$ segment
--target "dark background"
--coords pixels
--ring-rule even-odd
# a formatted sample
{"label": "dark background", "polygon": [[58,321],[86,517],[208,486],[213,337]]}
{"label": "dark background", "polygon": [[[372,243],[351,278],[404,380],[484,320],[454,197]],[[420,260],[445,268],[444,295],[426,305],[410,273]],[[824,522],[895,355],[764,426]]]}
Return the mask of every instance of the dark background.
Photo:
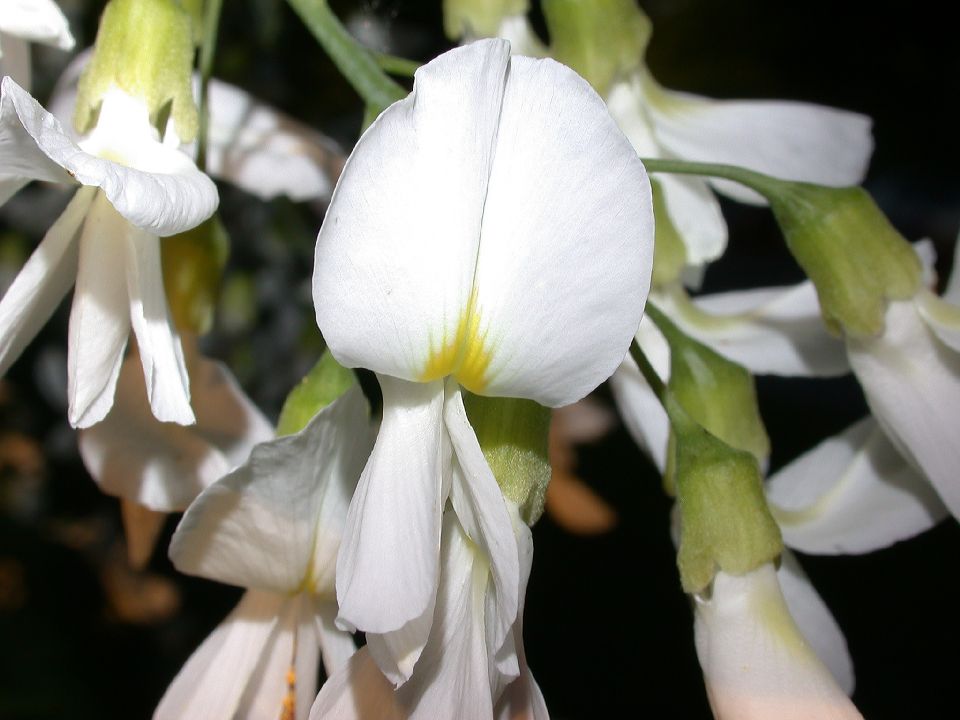
{"label": "dark background", "polygon": [[[239,590],[176,575],[161,549],[145,573],[132,573],[124,565],[117,502],[98,493],[78,458],[73,433],[64,421],[66,304],[0,385],[0,718],[147,718],[178,667],[239,598]],[[866,185],[906,238],[931,237],[942,256],[938,268],[947,273],[960,220],[956,99],[959,78],[955,26],[935,3],[770,3],[763,0],[649,0],[641,3],[656,25],[647,60],[657,78],[668,87],[720,97],[797,99],[835,105],[873,115],[877,147]],[[525,628],[528,657],[554,718],[635,717],[709,718],[692,640],[691,615],[679,586],[667,530],[669,506],[655,472],[619,427],[600,442],[581,449],[578,473],[618,514],[609,532],[587,536],[570,533],[548,515],[535,527],[536,558],[528,594]],[[846,634],[859,679],[854,701],[867,718],[950,717],[957,670],[956,572],[960,533],[952,518],[924,536],[868,556],[800,559]],[[274,419],[285,394],[315,359],[321,346],[310,302],[312,247],[323,209],[280,200],[264,204],[221,184],[222,214],[234,241],[219,326],[205,342],[207,353],[226,360],[264,411]],[[216,73],[351,146],[362,114],[356,97],[284,4],[274,0],[226,1]],[[761,406],[774,444],[773,469],[865,413],[862,395],[853,380],[810,381],[759,379]],[[767,211],[725,204],[731,229],[731,251],[707,273],[705,290],[792,282],[801,277]],[[366,38],[389,38],[391,52],[426,60],[450,46],[442,36],[439,2],[386,1],[333,3],[334,9]],[[0,265],[22,259],[49,226],[66,197],[31,187],[8,205],[0,219]],[[92,41],[101,4],[64,1],[80,48]],[[39,51],[35,95],[45,100],[65,56],[54,51]]]}

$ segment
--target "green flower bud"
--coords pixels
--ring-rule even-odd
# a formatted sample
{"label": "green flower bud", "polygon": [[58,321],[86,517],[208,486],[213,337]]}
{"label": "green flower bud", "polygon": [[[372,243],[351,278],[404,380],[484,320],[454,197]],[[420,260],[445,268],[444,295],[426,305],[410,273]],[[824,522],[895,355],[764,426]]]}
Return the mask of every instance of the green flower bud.
{"label": "green flower bud", "polygon": [[664,287],[678,280],[686,263],[686,248],[682,238],[673,223],[667,210],[661,185],[653,178],[651,182],[655,223],[655,235],[654,262],[652,276],[652,287],[657,288]]}
{"label": "green flower bud", "polygon": [[552,55],[579,73],[602,95],[606,95],[613,81],[641,67],[652,32],[652,25],[649,19],[637,5],[635,0],[544,0],[543,9],[549,31]]}
{"label": "green flower bud", "polygon": [[883,331],[887,301],[910,298],[920,289],[922,276],[921,264],[911,246],[893,227],[866,191],[859,187],[832,188],[802,183],[772,182],[760,188],[768,198],[792,253],[816,287],[824,320],[834,332],[844,332],[855,337],[875,336]]}
{"label": "green flower bud", "polygon": [[194,54],[194,48],[190,17],[177,0],[111,0],[101,18],[94,53],[80,80],[73,124],[80,133],[86,132],[94,125],[102,97],[113,87],[118,87],[129,95],[142,99],[147,105],[151,121],[163,132],[166,117],[172,116],[177,133],[182,141],[190,141],[197,135],[198,115],[193,99],[191,82]]}
{"label": "green flower bud", "polygon": [[529,8],[529,0],[443,0],[444,31],[448,38],[455,41],[467,38],[488,38],[497,36],[502,22],[505,18],[526,14]]}
{"label": "green flower bud", "polygon": [[357,382],[354,373],[337,362],[329,351],[325,350],[319,361],[288,395],[282,408],[278,422],[277,431],[278,436],[295,434],[305,427],[315,415],[342,395]]}
{"label": "green flower bud", "polygon": [[551,468],[548,457],[548,437],[551,411],[531,400],[480,396],[464,391],[464,401],[467,414],[485,457],[505,497],[519,506],[521,516],[528,525],[532,525],[542,516],[546,491],[551,475]]}
{"label": "green flower bud", "polygon": [[177,328],[196,334],[203,334],[211,330],[219,294],[221,277],[229,254],[229,237],[217,214],[187,232],[160,239],[164,286],[173,321]]}

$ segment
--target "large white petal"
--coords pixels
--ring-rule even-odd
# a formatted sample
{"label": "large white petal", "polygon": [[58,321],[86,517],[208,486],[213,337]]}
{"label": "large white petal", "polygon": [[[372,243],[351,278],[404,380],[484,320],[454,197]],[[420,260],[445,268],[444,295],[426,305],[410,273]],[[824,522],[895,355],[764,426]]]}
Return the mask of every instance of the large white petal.
{"label": "large white petal", "polygon": [[890,302],[885,318],[887,328],[879,338],[847,339],[850,362],[862,386],[873,414],[896,447],[927,476],[953,514],[960,517],[960,484],[956,471],[960,464],[960,444],[956,440],[956,428],[960,427],[960,354],[940,342],[921,317],[913,301]]}
{"label": "large white petal", "polygon": [[249,590],[230,614],[195,651],[168,688],[154,714],[154,720],[232,720],[253,673],[267,651],[281,615],[292,601],[280,595]]}
{"label": "large white petal", "polygon": [[248,462],[205,490],[187,510],[171,542],[170,557],[181,571],[245,587],[253,587],[284,593],[307,591],[332,597],[335,563],[348,502],[372,443],[367,407],[359,388],[354,388],[322,411],[300,433],[255,446]]}
{"label": "large white petal", "polygon": [[[647,383],[632,357],[628,356],[610,379],[610,385],[616,405],[627,429],[642,451],[651,459],[662,474],[665,470],[670,427],[669,420],[660,401]],[[651,320],[644,315],[637,336],[637,341],[658,374],[665,382],[670,378],[670,353],[668,344]]]}
{"label": "large white petal", "polygon": [[[652,78],[646,77],[643,86],[657,141],[671,154],[687,160],[737,165],[781,178],[833,186],[845,186],[859,183],[865,174],[873,147],[870,118],[856,113],[808,103],[777,101],[720,101],[685,93],[668,91],[656,85]],[[720,182],[714,184],[725,193],[743,202],[758,202],[759,196],[736,184]]]}
{"label": "large white petal", "polygon": [[0,30],[25,39],[56,46],[64,50],[72,49],[75,43],[69,29],[68,21],[54,0],[4,0],[3,13],[0,17]]}
{"label": "large white petal", "polygon": [[399,705],[392,685],[380,671],[366,648],[362,648],[350,658],[349,663],[331,676],[323,685],[310,711],[309,720],[407,720],[407,716]]}
{"label": "large white petal", "polygon": [[686,332],[724,356],[757,374],[824,377],[842,375],[850,371],[845,348],[842,342],[828,332],[822,318],[815,288],[811,282],[807,281],[794,286],[751,289],[701,296],[691,300],[674,292],[658,293],[655,299],[661,309]]}
{"label": "large white petal", "polygon": [[147,399],[141,362],[133,352],[123,363],[118,380],[114,405],[103,421],[81,431],[78,438],[80,452],[88,471],[104,492],[130,500],[155,510],[168,512],[183,511],[203,489],[228,472],[230,467],[224,455],[196,432],[195,428],[160,422],[154,417]]}
{"label": "large white petal", "polygon": [[383,398],[383,418],[373,451],[361,476],[347,516],[343,543],[337,560],[336,583],[340,611],[338,623],[341,627],[381,634],[400,629],[408,622],[422,616],[435,597],[439,564],[441,515],[446,498],[443,489],[442,437],[443,381],[419,384],[379,375]]}
{"label": "large white petal", "polygon": [[767,495],[787,545],[804,552],[816,554],[861,553],[873,551],[924,532],[946,516],[946,509],[929,483],[895,449],[872,418],[868,417],[856,423],[839,435],[827,439],[774,474],[767,483]]}
{"label": "large white petal", "polygon": [[602,100],[578,74],[554,61],[515,57],[511,63],[500,119],[496,150],[485,204],[470,323],[472,332],[467,364],[475,342],[483,348],[475,364],[485,367],[480,388],[461,378],[463,385],[486,394],[530,398],[549,406],[566,405],[581,398],[612,374],[623,358],[638,327],[650,281],[653,255],[653,221],[650,183],[636,153],[608,113]]}
{"label": "large white petal", "polygon": [[128,223],[118,215],[101,193],[97,193],[83,226],[79,240],[79,260],[76,284],[69,324],[68,341],[68,418],[74,427],[87,427],[103,419],[112,407],[116,385],[130,328],[130,315],[127,282],[127,268],[129,248],[126,235],[131,229]]}
{"label": "large white petal", "polygon": [[466,535],[483,550],[489,560],[494,581],[498,606],[498,625],[495,629],[492,650],[498,649],[516,621],[520,603],[520,573],[518,548],[510,516],[501,490],[484,456],[465,410],[461,392],[452,381],[448,381],[448,390],[444,408],[444,422],[454,450],[454,471],[450,494],[451,502]]}
{"label": "large white petal", "polygon": [[[173,327],[168,311],[162,276],[159,241],[157,237],[139,228],[130,226],[123,239],[128,243],[126,270],[132,328],[136,337],[145,380],[147,396],[154,414],[161,421],[190,425],[196,422],[190,402],[189,380],[179,336]],[[109,242],[108,238],[100,238],[100,242]]]}
{"label": "large white petal", "polygon": [[95,190],[80,189],[24,265],[0,301],[0,377],[4,374],[49,318],[76,279],[78,266],[79,246],[75,239],[81,224],[93,200]]}
{"label": "large white petal", "polygon": [[338,609],[336,601],[315,597],[313,600],[315,629],[327,677],[331,676],[345,666],[357,649],[352,634],[339,629],[334,625]]}
{"label": "large white petal", "polygon": [[[3,79],[3,102],[0,120],[0,152],[3,159],[0,182],[11,178],[73,182],[101,188],[119,213],[132,223],[157,235],[172,235],[192,228],[210,216],[218,205],[217,191],[211,180],[198,170],[186,155],[157,141],[147,115],[146,106],[116,90],[104,100],[95,130],[83,142],[86,151],[80,148],[56,118],[45,110],[27,93],[8,78]],[[91,152],[122,158],[127,165],[101,158]]]}
{"label": "large white petal", "polygon": [[853,665],[844,635],[824,602],[811,583],[794,555],[787,549],[781,555],[777,576],[787,608],[804,638],[818,657],[830,671],[840,688],[849,696],[853,693],[855,682]]}
{"label": "large white petal", "polygon": [[811,720],[835,720],[858,719],[862,717],[803,638],[786,606],[772,565],[767,564],[743,576],[732,576],[720,571],[715,577],[710,599],[697,598],[695,609],[695,640],[711,706],[717,720]]}
{"label": "large white petal", "polygon": [[691,266],[700,266],[720,257],[727,247],[728,229],[718,201],[705,180],[697,177],[666,174],[658,174],[654,181],[660,184],[665,205],[671,222],[683,241],[686,252],[686,263]]}
{"label": "large white petal", "polygon": [[481,41],[446,53],[417,70],[414,92],[386,110],[359,140],[344,169],[318,237],[313,280],[313,293],[319,327],[336,359],[346,366],[361,366],[408,380],[418,380],[425,372],[429,356],[453,341],[470,296],[482,218],[509,58],[509,45],[502,41]]}

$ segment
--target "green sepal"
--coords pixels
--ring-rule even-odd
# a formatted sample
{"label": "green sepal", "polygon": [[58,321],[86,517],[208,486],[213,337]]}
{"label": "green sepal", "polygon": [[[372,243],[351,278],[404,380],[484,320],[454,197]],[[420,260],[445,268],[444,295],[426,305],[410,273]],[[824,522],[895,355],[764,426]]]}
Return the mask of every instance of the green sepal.
{"label": "green sepal", "polygon": [[295,434],[305,427],[315,415],[341,396],[357,382],[354,373],[337,362],[329,351],[325,350],[318,362],[288,395],[282,407],[277,426],[277,435],[281,436]]}
{"label": "green sepal", "polygon": [[222,275],[229,253],[229,236],[218,215],[215,215],[191,230],[161,239],[161,259],[165,292],[173,321],[177,328],[199,335],[207,333],[212,327],[219,295]]}
{"label": "green sepal", "polygon": [[180,3],[189,16],[191,21],[192,39],[195,46],[199,47],[203,41],[204,18],[205,7],[207,0],[180,0]]}
{"label": "green sepal", "polygon": [[679,278],[687,260],[686,247],[683,240],[672,221],[667,209],[661,184],[655,179],[651,179],[651,183],[655,224],[655,234],[654,261],[652,275],[652,287],[657,288],[669,285]]}
{"label": "green sepal", "polygon": [[161,121],[168,113],[173,119],[178,137],[185,142],[194,140],[198,127],[198,113],[193,98],[191,80],[195,50],[190,17],[177,0],[111,0],[102,14],[93,55],[80,80],[74,115],[74,124],[79,132],[86,133],[94,124],[103,96],[114,86],[146,102],[151,121],[162,132]]}
{"label": "green sepal", "polygon": [[502,22],[504,18],[527,14],[529,7],[529,0],[443,0],[443,12],[444,32],[450,40],[456,41],[466,38],[489,38],[497,36]]}
{"label": "green sepal", "polygon": [[816,287],[825,324],[834,332],[842,331],[854,337],[876,336],[883,331],[887,301],[910,298],[920,289],[922,277],[921,264],[910,244],[898,233],[865,190],[859,187],[832,188],[803,183],[771,182],[766,194],[792,253]]}
{"label": "green sepal", "polygon": [[548,439],[551,411],[531,400],[479,396],[464,390],[464,402],[468,417],[473,427],[484,455],[505,497],[518,505],[522,519],[531,527],[543,513],[546,490],[551,477],[551,468],[548,457]]}
{"label": "green sepal", "polygon": [[544,0],[543,8],[551,43],[551,54],[558,60],[569,66],[590,82],[601,95],[605,96],[613,82],[640,67],[652,33],[652,25],[649,19],[637,5],[635,0]]}

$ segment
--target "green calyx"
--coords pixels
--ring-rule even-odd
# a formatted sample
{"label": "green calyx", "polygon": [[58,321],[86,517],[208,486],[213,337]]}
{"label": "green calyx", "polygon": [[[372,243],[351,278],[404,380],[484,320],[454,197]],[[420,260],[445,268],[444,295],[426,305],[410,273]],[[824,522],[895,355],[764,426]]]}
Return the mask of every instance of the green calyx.
{"label": "green calyx", "polygon": [[531,526],[542,516],[546,491],[551,475],[551,468],[548,457],[548,437],[551,412],[534,401],[522,399],[485,397],[464,391],[465,408],[484,455],[505,497],[517,505],[523,520]]}
{"label": "green calyx", "polygon": [[305,427],[316,414],[340,397],[356,382],[354,373],[337,362],[329,351],[325,350],[318,362],[288,395],[282,408],[278,422],[277,431],[278,436],[295,434]]}
{"label": "green calyx", "polygon": [[203,34],[203,24],[205,8],[207,0],[180,0],[180,4],[188,14],[191,20],[192,36],[193,42],[196,47],[201,45]]}
{"label": "green calyx", "polygon": [[652,34],[652,25],[649,19],[637,5],[635,0],[543,0],[543,10],[549,31],[552,56],[572,68],[590,82],[601,95],[605,96],[615,80],[641,67],[646,49]]}
{"label": "green calyx", "polygon": [[896,231],[866,191],[860,187],[832,188],[802,183],[777,182],[767,194],[791,252],[816,286],[824,320],[831,330],[857,337],[875,336],[883,331],[887,301],[911,298],[921,287],[922,267],[910,244]]}
{"label": "green calyx", "polygon": [[529,7],[529,0],[443,0],[444,31],[449,39],[454,40],[497,37],[502,22],[505,18],[527,14]]}
{"label": "green calyx", "polygon": [[222,275],[229,253],[229,237],[218,216],[214,214],[211,218],[189,231],[161,239],[161,258],[165,291],[174,324],[178,329],[201,335],[209,331],[212,326],[219,294]]}
{"label": "green calyx", "polygon": [[89,131],[94,124],[103,97],[113,86],[146,102],[151,121],[162,132],[161,124],[168,115],[173,118],[177,134],[185,142],[195,138],[198,126],[198,116],[192,93],[191,79],[194,57],[194,43],[190,17],[178,0],[111,0],[102,14],[93,56],[80,80],[74,118],[76,129],[82,133]]}
{"label": "green calyx", "polygon": [[654,261],[652,275],[652,284],[654,288],[667,286],[679,279],[686,262],[686,248],[682,238],[673,223],[667,210],[661,185],[655,179],[651,181],[655,222],[655,234]]}

